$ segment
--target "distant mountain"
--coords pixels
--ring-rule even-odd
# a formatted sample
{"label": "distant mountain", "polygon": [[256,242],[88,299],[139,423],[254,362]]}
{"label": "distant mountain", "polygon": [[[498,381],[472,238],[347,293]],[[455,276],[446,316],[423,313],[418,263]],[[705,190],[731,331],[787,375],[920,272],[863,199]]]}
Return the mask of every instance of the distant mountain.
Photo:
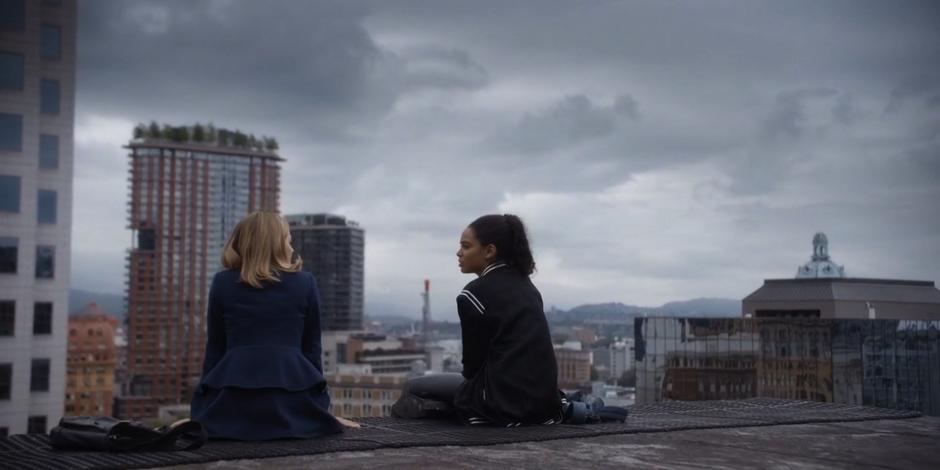
{"label": "distant mountain", "polygon": [[665,304],[657,309],[660,313],[672,316],[740,316],[742,311],[742,304],[741,300],[717,298],[697,298],[692,300],[671,302]]}
{"label": "distant mountain", "polygon": [[89,302],[96,302],[101,310],[122,320],[124,316],[124,306],[123,295],[119,294],[93,292],[75,289],[70,289],[69,310],[70,314],[75,314],[81,312]]}
{"label": "distant mountain", "polygon": [[575,307],[567,311],[554,309],[547,312],[547,316],[550,322],[557,323],[573,322],[578,323],[613,323],[624,322],[639,316],[685,316],[732,317],[739,316],[741,311],[741,301],[733,299],[713,298],[698,298],[689,300],[670,302],[658,307],[646,307],[617,303],[588,304]]}
{"label": "distant mountain", "polygon": [[589,304],[578,306],[566,311],[558,309],[553,309],[546,312],[547,318],[551,323],[621,323],[628,322],[631,318],[650,313],[653,309],[618,303],[604,303],[602,304]]}
{"label": "distant mountain", "polygon": [[618,303],[604,303],[600,304],[586,304],[569,309],[567,313],[576,315],[587,316],[627,315],[636,316],[651,312],[652,308],[629,305]]}

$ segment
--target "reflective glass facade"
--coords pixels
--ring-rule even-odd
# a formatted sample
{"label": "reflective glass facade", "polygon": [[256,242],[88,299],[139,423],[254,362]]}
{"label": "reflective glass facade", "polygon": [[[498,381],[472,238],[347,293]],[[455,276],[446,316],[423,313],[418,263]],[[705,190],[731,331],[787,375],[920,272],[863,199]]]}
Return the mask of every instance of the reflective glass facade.
{"label": "reflective glass facade", "polygon": [[770,319],[637,318],[635,324],[637,375],[637,404],[667,400],[701,400],[767,397],[841,403],[918,410],[930,415],[940,415],[940,321],[870,320]]}

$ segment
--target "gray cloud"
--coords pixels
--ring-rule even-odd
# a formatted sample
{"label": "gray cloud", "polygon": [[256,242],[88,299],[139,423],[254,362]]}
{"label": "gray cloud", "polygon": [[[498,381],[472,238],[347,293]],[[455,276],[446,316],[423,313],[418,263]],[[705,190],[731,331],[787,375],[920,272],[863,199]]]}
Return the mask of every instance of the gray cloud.
{"label": "gray cloud", "polygon": [[581,143],[606,137],[617,131],[625,121],[639,119],[638,102],[629,95],[619,95],[609,106],[597,105],[587,96],[583,94],[566,95],[546,109],[525,113],[514,126],[504,131],[500,131],[490,142],[498,148],[502,148],[511,152],[530,153],[544,153],[563,150]]}
{"label": "gray cloud", "polygon": [[885,113],[894,113],[898,111],[909,102],[914,100],[929,106],[932,100],[937,99],[936,93],[940,92],[940,76],[922,75],[908,76],[892,90],[889,101],[885,109]]}
{"label": "gray cloud", "polygon": [[439,89],[461,89],[474,90],[484,87],[488,81],[488,75],[486,69],[472,58],[466,51],[454,48],[444,48],[428,45],[406,51],[402,55],[401,65],[406,69],[402,73],[405,89],[420,89],[424,88]]}
{"label": "gray cloud", "polygon": [[863,117],[862,113],[857,109],[854,96],[850,93],[846,93],[840,95],[835,104],[831,109],[833,121],[845,125],[851,125],[859,119]]}
{"label": "gray cloud", "polygon": [[270,126],[272,120],[291,120],[288,132],[298,129],[322,139],[349,139],[387,114],[403,92],[427,89],[478,88],[486,84],[486,71],[463,50],[430,46],[400,55],[379,47],[362,24],[367,8],[347,2],[189,2],[96,1],[82,4],[79,59],[83,72],[79,77],[83,100],[102,110],[126,109],[127,103],[135,102],[140,118],[194,115],[209,119],[227,118],[224,125],[261,127],[284,135],[284,125]]}
{"label": "gray cloud", "polygon": [[771,144],[787,142],[792,142],[801,138],[808,132],[822,130],[818,127],[814,130],[807,122],[806,107],[808,101],[830,98],[837,94],[836,90],[825,88],[812,88],[785,92],[779,94],[769,115],[763,122],[761,138]]}
{"label": "gray cloud", "polygon": [[565,307],[592,300],[655,304],[688,296],[744,296],[765,277],[789,276],[808,254],[808,241],[817,229],[829,232],[835,257],[857,275],[936,279],[940,228],[933,213],[940,194],[940,89],[935,77],[940,77],[940,5],[936,2],[756,2],[501,2],[355,1],[351,2],[101,1],[80,4],[73,280],[87,289],[120,287],[123,274],[125,143],[135,122],[154,119],[177,123],[204,121],[279,138],[283,155],[282,211],[338,211],[360,222],[367,230],[367,300],[373,312],[417,313],[416,289],[425,275],[433,278],[435,314],[452,318],[452,296],[467,280],[453,268],[456,241],[463,226],[481,213],[516,210],[528,220],[541,269],[536,278],[548,303]]}

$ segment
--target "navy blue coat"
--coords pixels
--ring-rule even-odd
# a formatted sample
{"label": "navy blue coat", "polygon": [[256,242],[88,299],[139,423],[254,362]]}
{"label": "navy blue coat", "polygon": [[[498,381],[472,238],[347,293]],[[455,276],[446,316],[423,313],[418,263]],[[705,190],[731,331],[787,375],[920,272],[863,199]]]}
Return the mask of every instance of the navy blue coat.
{"label": "navy blue coat", "polygon": [[261,440],[285,438],[305,438],[340,432],[343,428],[329,412],[330,401],[322,368],[318,291],[314,277],[310,272],[280,273],[280,282],[268,282],[260,290],[241,282],[239,271],[225,270],[216,274],[211,285],[207,318],[207,343],[202,376],[191,403],[191,418],[204,424],[210,437],[245,440]]}

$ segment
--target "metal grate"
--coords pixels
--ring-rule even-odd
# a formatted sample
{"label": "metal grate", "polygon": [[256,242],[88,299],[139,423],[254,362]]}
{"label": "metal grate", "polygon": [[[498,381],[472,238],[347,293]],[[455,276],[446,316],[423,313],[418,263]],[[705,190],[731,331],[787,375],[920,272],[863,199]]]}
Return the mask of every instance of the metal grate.
{"label": "metal grate", "polygon": [[837,404],[761,398],[735,401],[666,402],[632,407],[627,423],[606,423],[590,425],[561,425],[538,427],[497,428],[491,427],[466,427],[452,422],[369,418],[361,420],[363,427],[343,434],[316,439],[257,442],[213,441],[197,451],[114,454],[99,452],[58,452],[49,447],[48,437],[42,434],[16,435],[0,439],[0,469],[15,469],[19,470],[143,468],[238,459],[254,459],[348,451],[361,451],[389,448],[454,445],[461,446],[487,445],[562,439],[595,437],[603,435],[675,431],[697,429],[724,428],[907,418],[920,417],[918,412]]}

